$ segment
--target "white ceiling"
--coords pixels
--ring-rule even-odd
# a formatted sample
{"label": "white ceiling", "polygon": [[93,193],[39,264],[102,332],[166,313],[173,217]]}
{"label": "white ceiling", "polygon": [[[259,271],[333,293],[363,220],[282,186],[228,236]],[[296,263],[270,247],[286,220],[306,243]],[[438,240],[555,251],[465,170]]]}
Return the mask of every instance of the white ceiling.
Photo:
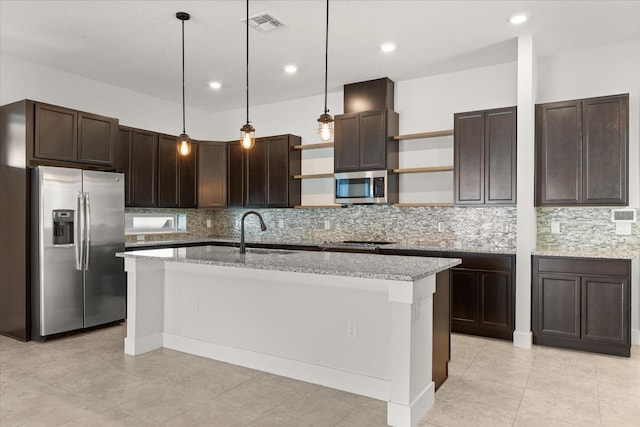
{"label": "white ceiling", "polygon": [[[175,102],[181,103],[181,22],[174,16],[179,10],[191,13],[191,20],[185,22],[186,101],[189,106],[213,112],[245,107],[245,23],[246,4],[243,0],[189,1],[88,1],[69,0],[26,1],[0,0],[0,50],[4,53],[106,83]],[[399,1],[330,0],[328,91],[339,90],[344,84],[387,76],[396,81],[517,60],[517,35],[532,32],[539,56],[640,39],[640,0],[626,1]],[[249,13],[269,12],[286,23],[286,27],[264,34],[250,28],[250,104],[255,105],[321,94],[324,89],[324,44],[325,0],[251,0]],[[530,17],[529,22],[517,27],[508,22],[508,17],[517,12],[526,12]],[[393,54],[382,54],[378,44],[393,40],[399,47]],[[294,75],[285,75],[283,65],[295,63],[300,71]],[[207,87],[210,80],[222,81],[222,89],[215,91]]]}

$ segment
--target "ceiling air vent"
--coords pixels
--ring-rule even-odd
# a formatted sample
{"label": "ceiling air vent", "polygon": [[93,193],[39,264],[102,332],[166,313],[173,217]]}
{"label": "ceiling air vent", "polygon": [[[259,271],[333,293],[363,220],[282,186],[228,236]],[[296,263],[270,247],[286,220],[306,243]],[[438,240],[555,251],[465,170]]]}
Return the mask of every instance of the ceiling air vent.
{"label": "ceiling air vent", "polygon": [[[263,12],[249,17],[249,25],[254,28],[262,32],[270,31],[286,25],[283,21],[277,18],[271,14],[267,12]],[[241,20],[241,22],[246,22],[246,18]]]}

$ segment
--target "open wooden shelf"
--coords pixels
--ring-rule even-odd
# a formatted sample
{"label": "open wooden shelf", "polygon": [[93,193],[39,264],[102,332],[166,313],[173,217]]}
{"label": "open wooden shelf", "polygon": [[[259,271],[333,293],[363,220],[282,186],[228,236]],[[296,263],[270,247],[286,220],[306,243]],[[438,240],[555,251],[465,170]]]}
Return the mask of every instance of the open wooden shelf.
{"label": "open wooden shelf", "polygon": [[344,206],[342,205],[297,205],[293,207],[297,209],[316,208],[341,208]]}
{"label": "open wooden shelf", "polygon": [[397,174],[404,173],[417,173],[432,172],[453,171],[453,165],[448,166],[443,166],[425,167],[411,168],[393,169],[392,172]]}
{"label": "open wooden shelf", "polygon": [[316,149],[333,147],[335,143],[331,142],[325,142],[321,143],[305,144],[299,145],[295,145],[292,149],[299,150]]}
{"label": "open wooden shelf", "polygon": [[394,206],[399,207],[452,207],[454,203],[395,203]]}
{"label": "open wooden shelf", "polygon": [[332,172],[330,173],[311,174],[301,175],[294,175],[293,178],[296,179],[300,179],[319,178],[323,178],[334,177],[334,173]]}
{"label": "open wooden shelf", "polygon": [[401,140],[418,139],[431,138],[436,137],[449,136],[454,134],[454,130],[452,129],[450,130],[445,130],[428,132],[411,134],[399,135],[393,136],[389,138],[392,140]]}

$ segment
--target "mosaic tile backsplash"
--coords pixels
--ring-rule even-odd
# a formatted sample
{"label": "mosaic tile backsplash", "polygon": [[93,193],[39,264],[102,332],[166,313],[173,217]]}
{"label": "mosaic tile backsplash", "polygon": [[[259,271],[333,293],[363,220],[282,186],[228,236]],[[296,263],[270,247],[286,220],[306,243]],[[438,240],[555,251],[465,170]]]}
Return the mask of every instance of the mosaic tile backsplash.
{"label": "mosaic tile backsplash", "polygon": [[[537,247],[561,247],[569,249],[594,250],[610,249],[627,250],[638,250],[640,246],[640,227],[637,222],[631,224],[632,235],[619,235],[615,234],[616,226],[611,220],[611,208],[537,208]],[[560,234],[551,234],[551,222],[560,222]]]}
{"label": "mosaic tile backsplash", "polygon": [[[171,209],[167,208],[155,209],[131,208],[126,208],[125,213],[153,213],[157,212],[170,213],[187,213],[187,227],[188,233],[145,234],[144,241],[176,240],[189,239],[201,237],[209,237],[211,234],[211,229],[206,227],[206,220],[211,218],[210,211],[195,209]],[[125,242],[134,242],[138,240],[137,235],[125,235]]]}

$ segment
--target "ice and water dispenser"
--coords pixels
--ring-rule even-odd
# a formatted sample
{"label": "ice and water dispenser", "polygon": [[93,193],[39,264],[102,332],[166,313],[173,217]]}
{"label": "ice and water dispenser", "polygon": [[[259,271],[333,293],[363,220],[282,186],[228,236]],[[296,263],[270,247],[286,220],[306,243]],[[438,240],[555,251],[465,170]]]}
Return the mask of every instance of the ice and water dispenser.
{"label": "ice and water dispenser", "polygon": [[59,245],[74,244],[74,210],[62,209],[53,210],[53,245]]}

